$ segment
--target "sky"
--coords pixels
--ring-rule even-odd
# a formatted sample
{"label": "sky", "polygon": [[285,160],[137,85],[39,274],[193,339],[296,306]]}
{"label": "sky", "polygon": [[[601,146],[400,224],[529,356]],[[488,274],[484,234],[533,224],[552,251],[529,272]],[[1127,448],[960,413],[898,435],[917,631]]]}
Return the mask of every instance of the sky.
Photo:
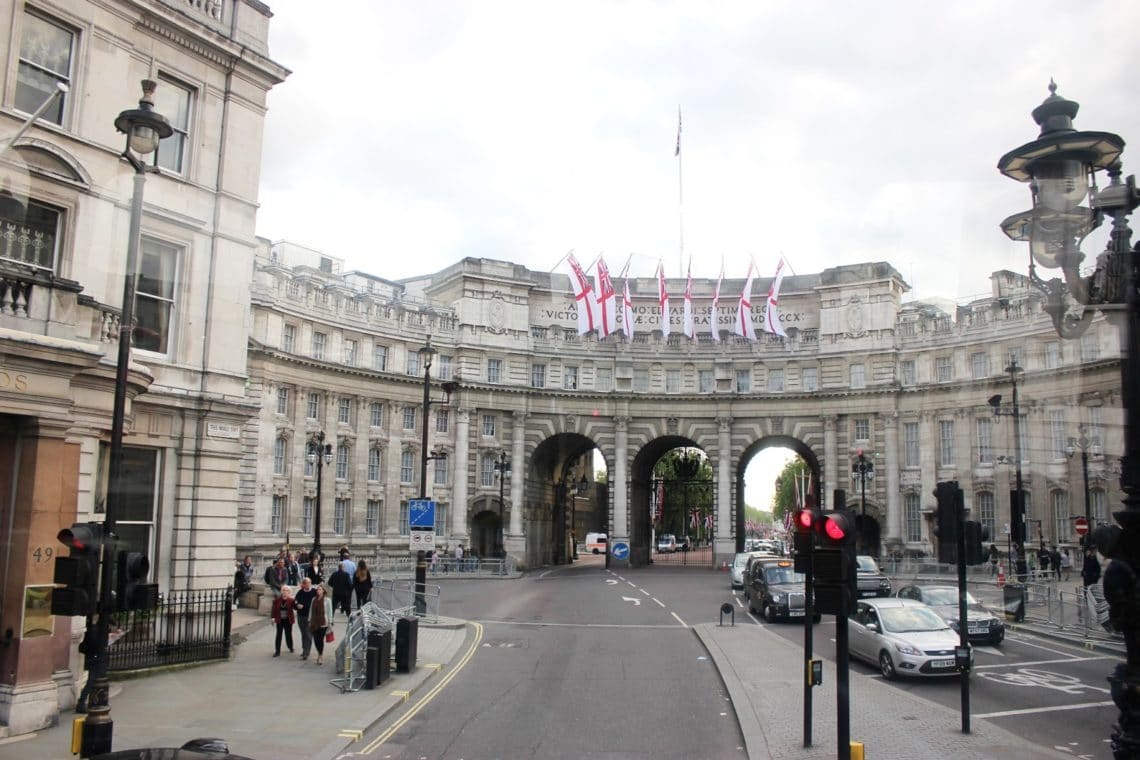
{"label": "sky", "polygon": [[[1029,112],[1047,96],[1051,77],[1062,95],[1081,103],[1076,128],[1109,131],[1140,142],[1139,3],[1116,0],[992,0],[839,2],[642,2],[445,1],[429,3],[341,0],[319,6],[298,0],[271,0],[270,56],[293,73],[269,93],[257,229],[263,238],[292,241],[345,260],[346,266],[395,280],[439,271],[465,257],[504,259],[536,270],[569,272],[562,258],[572,249],[584,264],[603,254],[612,272],[647,278],[663,263],[667,276],[742,277],[753,262],[761,278],[772,276],[781,255],[796,275],[863,261],[890,261],[913,288],[909,297],[963,299],[989,292],[988,275],[997,269],[1027,270],[1027,246],[1006,239],[1000,220],[1031,205],[1028,188],[998,173],[998,158],[1039,134]],[[1091,260],[1105,243],[1104,227],[1084,243]],[[750,505],[766,506],[771,496],[749,494]]]}

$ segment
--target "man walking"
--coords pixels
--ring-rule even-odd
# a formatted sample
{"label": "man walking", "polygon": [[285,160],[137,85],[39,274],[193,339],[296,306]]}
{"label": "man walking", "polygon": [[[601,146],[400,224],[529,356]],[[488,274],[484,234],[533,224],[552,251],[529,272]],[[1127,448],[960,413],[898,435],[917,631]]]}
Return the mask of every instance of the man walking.
{"label": "man walking", "polygon": [[307,660],[313,643],[312,632],[310,628],[310,611],[317,597],[310,578],[306,576],[302,580],[300,589],[296,594],[294,604],[298,626],[300,630],[302,651],[299,659]]}

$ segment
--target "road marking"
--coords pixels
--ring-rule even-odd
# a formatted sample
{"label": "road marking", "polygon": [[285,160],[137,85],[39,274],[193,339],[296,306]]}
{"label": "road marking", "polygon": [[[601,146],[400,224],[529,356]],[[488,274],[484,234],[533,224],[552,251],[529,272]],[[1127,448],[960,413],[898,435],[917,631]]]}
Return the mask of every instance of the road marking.
{"label": "road marking", "polygon": [[1012,663],[1002,663],[987,665],[976,665],[973,669],[998,668],[1006,668],[1012,665],[1020,667],[1075,663],[1101,660],[1118,659],[1106,656],[1095,656],[1093,657],[1070,657],[1047,660],[1031,661]]}
{"label": "road marking", "polygon": [[628,585],[634,588],[637,588],[637,585],[634,583],[630,581],[626,581]]}
{"label": "road marking", "polygon": [[390,696],[395,696],[399,698],[406,703],[410,696],[410,692],[405,690],[399,690],[390,692]]}
{"label": "road marking", "polygon": [[679,615],[675,612],[671,612],[672,616],[683,626],[688,629],[688,626]]}
{"label": "road marking", "polygon": [[1033,708],[1028,708],[979,714],[974,714],[974,718],[987,719],[1027,715],[1041,713],[1115,706],[1114,701],[1105,701],[1101,702],[1096,702]]}
{"label": "road marking", "polygon": [[659,600],[653,597],[653,601],[663,608],[667,606],[664,603]]}
{"label": "road marking", "polygon": [[538,621],[533,622],[521,621],[491,620],[482,620],[483,625],[498,625],[532,627],[560,627],[583,628],[612,628],[681,630],[677,625],[647,624],[617,624],[595,623],[562,623]]}
{"label": "road marking", "polygon": [[623,596],[622,601],[633,602],[634,606],[640,606],[640,600],[636,598],[626,597],[628,596]]}
{"label": "road marking", "polygon": [[650,596],[649,592],[643,588],[639,590],[642,591],[640,592],[647,596]]}
{"label": "road marking", "polygon": [[615,579],[606,579],[605,582],[608,585],[616,585],[620,582],[619,581]]}
{"label": "road marking", "polygon": [[445,674],[437,684],[420,700],[371,743],[361,750],[361,754],[370,754],[390,738],[422,709],[434,699],[466,665],[473,657],[478,650],[483,636],[483,626],[477,622],[471,624],[475,631],[473,642],[468,650],[451,670]]}
{"label": "road marking", "polygon": [[1070,695],[1082,694],[1086,690],[1108,694],[1110,690],[1105,687],[1095,686],[1085,683],[1075,676],[1048,671],[1024,668],[1014,671],[981,673],[980,677],[993,682],[1008,685],[1029,687],[1036,690],[1043,689],[1052,689]]}
{"label": "road marking", "polygon": [[341,729],[337,735],[338,737],[351,739],[355,742],[360,740],[363,735],[363,731],[358,729]]}

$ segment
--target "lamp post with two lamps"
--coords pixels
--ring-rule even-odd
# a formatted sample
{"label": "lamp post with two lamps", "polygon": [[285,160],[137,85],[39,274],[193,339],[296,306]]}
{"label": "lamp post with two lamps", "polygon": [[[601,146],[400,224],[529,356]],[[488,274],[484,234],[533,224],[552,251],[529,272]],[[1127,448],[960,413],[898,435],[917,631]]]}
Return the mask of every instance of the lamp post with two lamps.
{"label": "lamp post with two lamps", "polygon": [[859,526],[857,533],[859,545],[858,549],[859,553],[866,553],[869,547],[867,545],[866,494],[867,484],[873,480],[875,476],[874,462],[866,455],[864,450],[861,448],[856,451],[856,458],[852,465],[851,477],[853,482],[858,484],[860,489],[860,513],[858,521]]}
{"label": "lamp post with two lamps", "polygon": [[[427,463],[432,460],[445,461],[448,453],[442,451],[428,451],[430,408],[433,402],[431,395],[431,381],[430,370],[437,351],[431,344],[430,334],[424,346],[417,352],[424,367],[421,431],[420,501],[427,500]],[[414,579],[415,587],[414,605],[417,613],[422,615],[426,610],[426,574],[427,570],[426,553],[419,549],[416,553],[416,562]],[[441,384],[446,396],[443,404],[449,404],[451,395],[458,386],[453,380]]]}
{"label": "lamp post with two lamps", "polygon": [[1021,439],[1021,417],[1019,403],[1017,376],[1022,369],[1017,362],[1016,356],[1010,356],[1010,364],[1003,370],[1010,375],[1012,402],[1009,408],[1001,406],[1002,394],[996,394],[987,400],[995,417],[1008,416],[1013,417],[1015,488],[1011,493],[1010,506],[1010,527],[1011,539],[1018,552],[1019,558],[1017,570],[1019,577],[1024,575],[1026,528],[1026,516],[1024,506]]}
{"label": "lamp post with two lamps", "polygon": [[[1082,468],[1085,526],[1091,525],[1091,512],[1088,463],[1090,450],[1093,456],[1099,456],[1101,452],[1099,440],[1089,438],[1082,427],[1077,438],[1069,438],[1065,451],[1070,459],[1080,450]],[[1079,537],[1082,547],[1086,545],[1086,534]]]}
{"label": "lamp post with two lamps", "polygon": [[505,451],[501,451],[499,457],[494,463],[495,476],[499,479],[499,523],[495,551],[495,557],[501,559],[505,556],[504,527],[505,482],[511,475],[511,463]]}
{"label": "lamp post with two lamps", "polygon": [[[1058,95],[1051,80],[1048,97],[1031,113],[1040,130],[1038,138],[1003,155],[997,167],[1002,174],[1030,185],[1032,208],[1007,217],[1000,225],[1011,239],[1030,243],[1029,281],[1045,295],[1044,308],[1061,338],[1077,338],[1087,330],[1097,309],[1121,330],[1121,400],[1124,414],[1123,509],[1113,513],[1118,524],[1097,529],[1094,539],[1099,551],[1113,560],[1104,571],[1103,582],[1111,622],[1125,637],[1126,659],[1109,678],[1113,699],[1120,712],[1110,738],[1114,756],[1119,759],[1140,757],[1140,565],[1140,265],[1140,247],[1132,249],[1128,218],[1140,203],[1134,176],[1122,177],[1123,138],[1113,133],[1078,130],[1072,125],[1079,104]],[[1097,258],[1095,269],[1088,277],[1081,274],[1081,241],[1107,217],[1113,221],[1106,248]],[[1040,279],[1035,272],[1037,267],[1061,270],[1063,278]],[[1110,180],[1105,188],[1097,188],[1095,175],[1103,169]]]}
{"label": "lamp post with two lamps", "polygon": [[321,530],[321,506],[323,471],[325,465],[331,464],[333,452],[332,443],[325,443],[325,434],[322,430],[313,434],[307,444],[306,458],[309,464],[316,466],[316,493],[314,503],[313,528],[313,544],[312,551],[314,555],[321,555],[321,546],[320,542]]}

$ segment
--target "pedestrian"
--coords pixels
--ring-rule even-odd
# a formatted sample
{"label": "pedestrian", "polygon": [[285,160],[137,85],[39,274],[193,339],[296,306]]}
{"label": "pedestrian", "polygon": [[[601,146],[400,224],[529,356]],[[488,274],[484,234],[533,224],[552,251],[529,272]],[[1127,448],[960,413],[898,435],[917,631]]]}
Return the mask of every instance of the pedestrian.
{"label": "pedestrian", "polygon": [[323,585],[317,585],[315,589],[315,597],[312,603],[312,610],[309,621],[310,627],[310,638],[317,652],[316,664],[319,666],[323,664],[323,654],[326,637],[331,629],[332,609],[332,604],[326,593]]}
{"label": "pedestrian", "polygon": [[309,563],[305,570],[305,574],[314,586],[319,586],[324,582],[324,578],[322,564],[322,556],[317,552],[312,552],[309,556]]}
{"label": "pedestrian", "polygon": [[439,559],[439,552],[434,548],[431,553],[430,564],[431,568],[431,572],[434,576],[438,571]]}
{"label": "pedestrian", "polygon": [[1082,619],[1085,608],[1089,610],[1090,623],[1096,621],[1095,606],[1095,601],[1090,593],[1089,588],[1097,583],[1101,576],[1101,567],[1094,547],[1086,546],[1081,574],[1083,587],[1082,591],[1084,596],[1083,603],[1078,606],[1078,617]]}
{"label": "pedestrian", "polygon": [[464,551],[461,544],[457,544],[454,551],[455,564],[457,572],[462,572],[463,567],[462,566]]}
{"label": "pedestrian", "polygon": [[1060,555],[1060,567],[1063,577],[1062,581],[1069,582],[1073,563],[1070,551],[1067,547]]}
{"label": "pedestrian", "polygon": [[1041,579],[1048,581],[1051,575],[1050,568],[1050,564],[1051,556],[1048,550],[1042,545],[1036,554],[1037,558],[1037,564],[1041,574]]}
{"label": "pedestrian", "polygon": [[296,619],[301,637],[301,650],[300,660],[308,659],[313,643],[311,629],[310,612],[317,595],[310,578],[306,576],[302,580],[300,589],[295,596],[295,603]]}
{"label": "pedestrian", "polygon": [[265,582],[272,590],[275,598],[280,596],[282,588],[288,584],[288,574],[285,568],[285,564],[283,559],[277,558],[272,566],[266,569],[264,578]]}
{"label": "pedestrian", "polygon": [[233,597],[232,601],[233,609],[237,609],[240,595],[250,590],[254,569],[251,555],[246,555],[242,562],[238,563],[235,570],[233,585]]}
{"label": "pedestrian", "polygon": [[295,604],[292,587],[286,585],[282,590],[282,594],[274,600],[272,608],[272,619],[276,626],[274,657],[280,657],[282,638],[284,637],[289,653],[294,652],[294,646],[292,629],[296,621]]}
{"label": "pedestrian", "polygon": [[988,552],[988,557],[990,565],[990,576],[992,577],[997,574],[997,567],[999,559],[999,552],[995,544],[991,543]]}
{"label": "pedestrian", "polygon": [[1037,552],[1026,550],[1026,560],[1030,581],[1036,580],[1037,576],[1038,556]]}
{"label": "pedestrian", "polygon": [[356,563],[352,558],[351,553],[346,544],[339,551],[339,561],[344,563],[344,568],[350,577],[354,576],[356,569]]}
{"label": "pedestrian", "polygon": [[1050,554],[1050,566],[1054,574],[1055,580],[1060,581],[1062,573],[1061,562],[1061,555],[1057,545],[1053,545]]}
{"label": "pedestrian", "polygon": [[354,576],[353,588],[355,592],[358,608],[363,606],[366,602],[370,601],[370,596],[373,586],[371,574],[363,558],[358,564]]}
{"label": "pedestrian", "polygon": [[[332,594],[331,604],[333,616],[337,610],[341,610],[347,617],[351,612],[351,600],[353,585],[353,577],[346,571],[345,564],[342,560],[336,570],[329,576],[329,584]],[[332,618],[330,615],[330,623]]]}

